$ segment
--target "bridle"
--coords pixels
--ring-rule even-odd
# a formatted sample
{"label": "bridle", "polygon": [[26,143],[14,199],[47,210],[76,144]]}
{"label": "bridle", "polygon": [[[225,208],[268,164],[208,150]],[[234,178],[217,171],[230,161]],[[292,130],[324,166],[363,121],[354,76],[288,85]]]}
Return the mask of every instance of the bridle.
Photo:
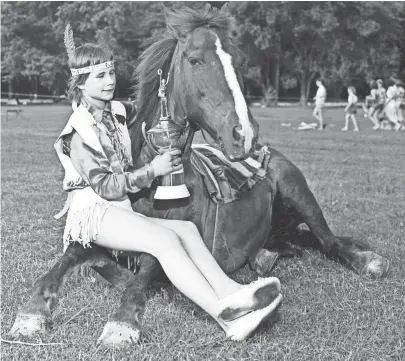
{"label": "bridle", "polygon": [[[195,131],[200,130],[204,139],[207,143],[223,152],[225,151],[225,145],[221,138],[222,137],[218,137],[214,138],[207,129],[200,126],[202,125],[197,125],[193,122],[191,122],[186,112],[182,109],[184,115],[183,115],[182,119],[187,123],[192,124]],[[171,61],[165,84],[166,88],[168,85],[171,79],[174,86],[174,80],[173,82],[174,76],[175,57],[174,55],[179,52],[179,42],[178,42],[174,51]],[[206,132],[210,135],[214,142],[214,143],[208,141],[205,132]],[[170,103],[169,97],[168,95],[168,103]],[[160,82],[161,85],[161,79]]]}

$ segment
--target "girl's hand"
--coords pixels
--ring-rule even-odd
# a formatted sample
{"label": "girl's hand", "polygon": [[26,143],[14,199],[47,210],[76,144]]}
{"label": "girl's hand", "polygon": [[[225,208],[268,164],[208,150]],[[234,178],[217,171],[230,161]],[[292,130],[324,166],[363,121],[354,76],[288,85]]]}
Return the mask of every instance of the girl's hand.
{"label": "girl's hand", "polygon": [[157,155],[152,161],[151,164],[154,170],[155,177],[169,174],[175,171],[181,170],[183,166],[181,163],[181,157],[180,159],[181,151],[179,150],[170,150],[161,155]]}

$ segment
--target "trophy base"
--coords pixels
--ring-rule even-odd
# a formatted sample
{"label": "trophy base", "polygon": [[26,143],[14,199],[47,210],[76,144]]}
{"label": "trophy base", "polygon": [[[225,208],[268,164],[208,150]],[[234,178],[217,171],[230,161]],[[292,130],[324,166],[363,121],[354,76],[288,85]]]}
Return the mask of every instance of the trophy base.
{"label": "trophy base", "polygon": [[183,183],[182,185],[170,186],[158,186],[154,196],[154,199],[166,200],[184,198],[191,196],[187,188]]}

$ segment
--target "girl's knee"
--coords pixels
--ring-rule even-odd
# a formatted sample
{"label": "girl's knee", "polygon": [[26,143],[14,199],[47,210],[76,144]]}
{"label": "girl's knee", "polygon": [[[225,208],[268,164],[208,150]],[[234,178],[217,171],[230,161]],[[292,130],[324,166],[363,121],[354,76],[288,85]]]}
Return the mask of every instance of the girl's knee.
{"label": "girl's knee", "polygon": [[185,221],[181,220],[175,221],[173,219],[172,223],[174,230],[180,234],[184,235],[191,234],[199,233],[197,226],[193,222],[189,221]]}
{"label": "girl's knee", "polygon": [[175,249],[183,248],[181,241],[177,234],[171,230],[166,228],[162,228],[161,232],[159,232],[158,239],[153,243],[157,245],[156,246],[152,253],[154,255],[159,259],[160,257],[171,253],[172,250]]}
{"label": "girl's knee", "polygon": [[199,233],[197,226],[193,222],[189,221],[184,221],[182,226],[186,229],[187,229],[188,232],[193,233]]}

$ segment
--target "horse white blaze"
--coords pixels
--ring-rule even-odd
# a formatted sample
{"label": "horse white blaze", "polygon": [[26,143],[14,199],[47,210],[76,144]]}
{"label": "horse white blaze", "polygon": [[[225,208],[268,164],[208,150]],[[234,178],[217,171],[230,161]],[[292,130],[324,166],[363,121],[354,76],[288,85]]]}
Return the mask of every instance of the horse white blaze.
{"label": "horse white blaze", "polygon": [[249,152],[252,146],[253,137],[254,133],[253,128],[249,121],[248,110],[246,102],[238,82],[236,74],[234,68],[232,64],[232,56],[224,51],[222,48],[221,40],[216,36],[216,52],[223,66],[224,70],[225,78],[232,93],[234,98],[235,106],[235,110],[238,116],[240,123],[242,129],[238,132],[245,138],[244,146],[245,152]]}

